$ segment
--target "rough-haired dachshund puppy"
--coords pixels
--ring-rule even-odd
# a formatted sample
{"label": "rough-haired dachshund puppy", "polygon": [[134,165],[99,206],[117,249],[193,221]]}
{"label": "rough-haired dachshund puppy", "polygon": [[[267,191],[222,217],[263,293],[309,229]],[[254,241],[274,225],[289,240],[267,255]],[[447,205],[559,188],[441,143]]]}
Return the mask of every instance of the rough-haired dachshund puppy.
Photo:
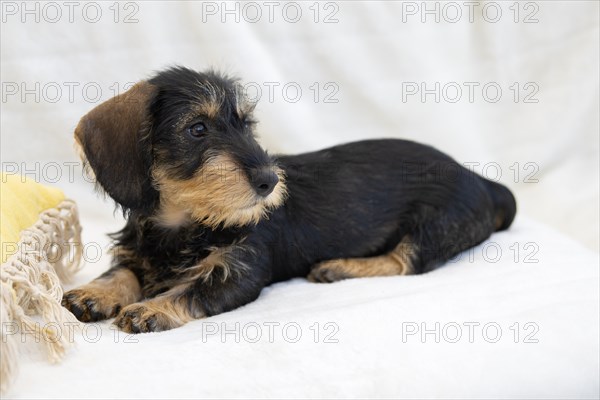
{"label": "rough-haired dachshund puppy", "polygon": [[509,228],[516,211],[515,199],[507,188],[478,176],[431,147],[404,140],[372,140],[346,144],[306,154],[269,156],[254,138],[253,105],[246,100],[239,82],[215,72],[201,73],[178,67],[164,71],[95,108],[82,118],[75,131],[75,139],[98,184],[124,210],[128,222],[117,235],[112,268],[91,283],[66,293],[62,303],[82,321],[96,321],[116,316],[115,324],[124,331],[137,333],[172,329],[192,320],[229,311],[255,300],[266,285],[296,277],[305,277],[314,282],[331,282],[350,278],[415,274],[428,271],[489,237],[495,231]]}

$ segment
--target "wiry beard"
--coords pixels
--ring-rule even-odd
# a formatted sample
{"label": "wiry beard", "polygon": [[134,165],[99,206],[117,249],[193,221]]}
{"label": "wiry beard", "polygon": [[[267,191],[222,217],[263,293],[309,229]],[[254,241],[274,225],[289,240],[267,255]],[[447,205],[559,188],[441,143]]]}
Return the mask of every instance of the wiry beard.
{"label": "wiry beard", "polygon": [[276,167],[273,171],[278,175],[279,181],[271,193],[266,198],[257,195],[240,167],[228,155],[217,155],[212,157],[196,172],[192,178],[184,180],[173,179],[164,171],[158,168],[153,171],[153,177],[160,193],[160,210],[157,217],[161,224],[167,226],[178,226],[188,221],[195,221],[212,228],[240,226],[258,223],[262,218],[267,218],[270,211],[282,205],[286,196],[285,176],[282,170]]}

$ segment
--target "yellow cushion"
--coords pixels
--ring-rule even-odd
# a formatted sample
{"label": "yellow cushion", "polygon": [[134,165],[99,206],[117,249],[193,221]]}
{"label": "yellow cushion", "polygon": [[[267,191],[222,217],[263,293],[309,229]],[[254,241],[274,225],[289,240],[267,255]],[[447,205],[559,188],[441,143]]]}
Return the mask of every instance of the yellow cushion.
{"label": "yellow cushion", "polygon": [[1,250],[0,259],[3,264],[16,250],[16,245],[19,241],[21,231],[34,225],[38,219],[40,213],[50,208],[56,207],[65,197],[63,192],[56,188],[46,186],[20,176],[20,175],[2,173],[0,187],[0,236]]}

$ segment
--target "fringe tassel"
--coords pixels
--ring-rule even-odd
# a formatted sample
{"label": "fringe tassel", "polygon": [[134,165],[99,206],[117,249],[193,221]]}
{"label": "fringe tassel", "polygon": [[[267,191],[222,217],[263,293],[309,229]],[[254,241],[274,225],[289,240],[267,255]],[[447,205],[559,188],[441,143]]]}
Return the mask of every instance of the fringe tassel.
{"label": "fringe tassel", "polygon": [[[18,346],[21,333],[33,335],[45,344],[49,362],[59,362],[71,343],[72,339],[67,333],[80,328],[80,324],[70,312],[61,306],[63,291],[61,282],[68,282],[81,267],[82,252],[81,231],[76,203],[68,199],[63,201],[55,208],[44,211],[34,226],[22,231],[16,252],[0,267],[0,315],[1,329],[0,392],[5,393],[16,376],[18,368]],[[43,322],[39,322],[40,316]]]}

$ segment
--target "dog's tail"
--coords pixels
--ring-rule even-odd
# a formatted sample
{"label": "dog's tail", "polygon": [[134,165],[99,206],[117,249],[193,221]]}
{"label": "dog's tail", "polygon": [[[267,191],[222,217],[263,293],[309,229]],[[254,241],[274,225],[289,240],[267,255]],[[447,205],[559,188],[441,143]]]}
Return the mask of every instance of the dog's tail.
{"label": "dog's tail", "polygon": [[496,231],[500,231],[508,229],[513,221],[517,210],[516,200],[511,191],[503,185],[486,179],[484,179],[494,203],[495,215],[495,225]]}

